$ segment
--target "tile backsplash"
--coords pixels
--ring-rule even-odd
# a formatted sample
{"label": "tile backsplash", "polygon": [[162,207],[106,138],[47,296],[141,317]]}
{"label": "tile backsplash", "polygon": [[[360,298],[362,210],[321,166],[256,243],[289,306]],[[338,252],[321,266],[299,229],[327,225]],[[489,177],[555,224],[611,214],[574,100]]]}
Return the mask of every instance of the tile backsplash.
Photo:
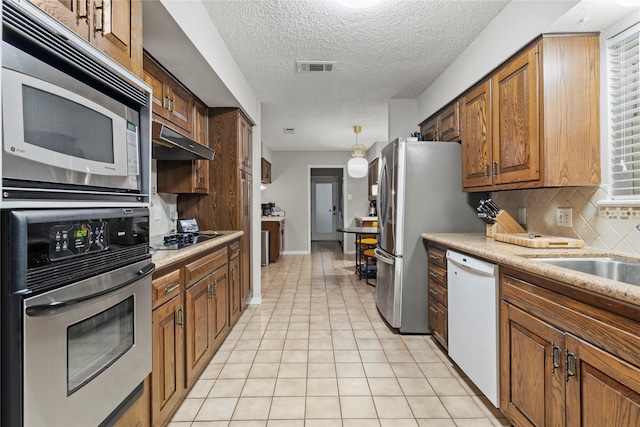
{"label": "tile backsplash", "polygon": [[[514,218],[518,220],[518,209],[522,207],[526,208],[526,229],[531,232],[582,239],[588,247],[636,255],[640,254],[640,231],[636,229],[640,222],[640,206],[632,207],[620,207],[598,206],[598,200],[610,200],[605,190],[600,187],[565,187],[540,189],[503,191],[491,193],[493,200]],[[556,222],[556,208],[573,208],[572,227],[557,227]]]}
{"label": "tile backsplash", "polygon": [[[150,232],[151,236],[162,235],[167,234],[176,229],[176,221],[171,219],[171,213],[176,210],[177,202],[177,194],[157,193],[153,191],[151,196],[150,217]],[[157,173],[156,160],[152,161],[151,185],[153,189],[157,189]]]}

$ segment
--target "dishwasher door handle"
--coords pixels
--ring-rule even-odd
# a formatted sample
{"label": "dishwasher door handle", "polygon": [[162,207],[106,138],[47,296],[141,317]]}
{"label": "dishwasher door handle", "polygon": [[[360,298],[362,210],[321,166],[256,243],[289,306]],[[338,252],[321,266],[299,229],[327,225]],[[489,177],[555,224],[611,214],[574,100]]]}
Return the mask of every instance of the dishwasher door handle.
{"label": "dishwasher door handle", "polygon": [[467,255],[448,250],[446,256],[447,260],[463,269],[478,275],[493,277],[497,276],[497,265],[479,259],[473,258]]}

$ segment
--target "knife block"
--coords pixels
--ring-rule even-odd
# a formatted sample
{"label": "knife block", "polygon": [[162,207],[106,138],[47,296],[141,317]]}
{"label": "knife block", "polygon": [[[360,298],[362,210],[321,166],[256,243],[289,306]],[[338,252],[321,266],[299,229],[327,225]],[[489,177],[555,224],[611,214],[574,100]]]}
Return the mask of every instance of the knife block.
{"label": "knife block", "polygon": [[496,233],[526,233],[526,230],[512,217],[505,211],[501,210],[498,214],[495,219],[495,224],[486,224],[486,236],[493,238]]}

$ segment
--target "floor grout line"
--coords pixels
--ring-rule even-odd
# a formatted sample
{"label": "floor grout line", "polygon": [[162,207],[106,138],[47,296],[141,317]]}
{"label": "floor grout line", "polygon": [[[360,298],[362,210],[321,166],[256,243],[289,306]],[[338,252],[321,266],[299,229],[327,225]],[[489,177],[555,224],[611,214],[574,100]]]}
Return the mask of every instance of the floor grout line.
{"label": "floor grout line", "polygon": [[330,427],[475,426],[509,426],[508,421],[462,377],[440,347],[428,336],[400,335],[389,329],[380,316],[375,305],[374,289],[354,274],[354,255],[343,255],[335,242],[314,243],[311,255],[285,255],[276,263],[262,268],[262,305],[248,307],[170,422],[169,427]]}

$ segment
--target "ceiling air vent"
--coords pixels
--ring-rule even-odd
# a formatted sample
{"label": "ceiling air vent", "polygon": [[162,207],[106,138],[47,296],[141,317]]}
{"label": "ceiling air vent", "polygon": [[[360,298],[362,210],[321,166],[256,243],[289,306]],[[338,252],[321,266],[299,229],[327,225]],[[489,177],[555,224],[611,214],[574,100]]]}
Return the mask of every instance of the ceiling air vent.
{"label": "ceiling air vent", "polygon": [[295,128],[283,128],[284,134],[288,134],[291,135],[295,134]]}
{"label": "ceiling air vent", "polygon": [[333,72],[335,67],[336,61],[296,61],[296,67],[298,72]]}

